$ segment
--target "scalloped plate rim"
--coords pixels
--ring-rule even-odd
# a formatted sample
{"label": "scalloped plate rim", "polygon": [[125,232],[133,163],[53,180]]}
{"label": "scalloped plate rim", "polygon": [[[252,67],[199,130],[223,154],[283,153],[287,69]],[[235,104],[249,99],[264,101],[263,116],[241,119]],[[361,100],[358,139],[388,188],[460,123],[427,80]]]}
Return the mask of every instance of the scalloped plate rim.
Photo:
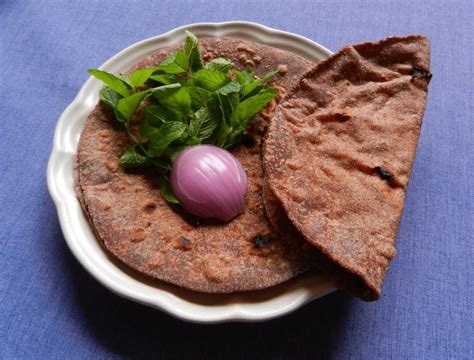
{"label": "scalloped plate rim", "polygon": [[[111,291],[123,297],[161,310],[177,318],[188,321],[202,323],[215,323],[231,321],[262,321],[285,315],[301,307],[310,302],[335,290],[334,285],[328,280],[316,275],[301,276],[288,281],[289,286],[284,285],[281,294],[267,301],[253,303],[244,301],[221,305],[217,307],[198,304],[180,297],[173,293],[173,286],[159,283],[155,286],[148,285],[123,272],[109,259],[103,256],[100,246],[85,217],[76,198],[72,178],[72,166],[79,138],[85,119],[98,100],[98,90],[101,84],[91,76],[84,84],[74,99],[63,112],[56,126],[51,154],[48,162],[47,175],[48,188],[57,209],[61,228],[68,247],[80,263],[94,278]],[[288,49],[303,57],[311,57],[311,51],[317,53],[312,60],[317,61],[331,55],[330,51],[322,46],[302,36],[275,29],[256,23],[239,21],[216,23],[198,23],[180,26],[163,34],[146,39],[133,44],[108,59],[100,68],[113,72],[124,71],[144,56],[165,46],[179,42],[184,38],[184,30],[188,29],[200,36],[234,36],[275,46]],[[295,295],[276,305],[272,303],[285,296]],[[246,296],[242,293],[235,297],[238,299]],[[136,289],[127,288],[132,284]],[[209,293],[210,297],[219,295]],[[91,243],[87,249],[87,240]],[[281,45],[286,41],[286,47]]]}

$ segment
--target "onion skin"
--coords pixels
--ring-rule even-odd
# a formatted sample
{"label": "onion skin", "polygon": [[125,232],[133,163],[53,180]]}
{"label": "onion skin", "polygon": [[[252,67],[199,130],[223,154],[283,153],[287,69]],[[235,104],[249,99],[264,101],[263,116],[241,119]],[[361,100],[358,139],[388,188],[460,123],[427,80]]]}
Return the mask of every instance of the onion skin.
{"label": "onion skin", "polygon": [[245,210],[245,195],[247,188],[247,176],[240,162],[228,151],[213,145],[197,145],[186,148],[179,154],[174,163],[171,172],[171,186],[182,207],[189,212],[202,218],[214,218],[227,222]]}

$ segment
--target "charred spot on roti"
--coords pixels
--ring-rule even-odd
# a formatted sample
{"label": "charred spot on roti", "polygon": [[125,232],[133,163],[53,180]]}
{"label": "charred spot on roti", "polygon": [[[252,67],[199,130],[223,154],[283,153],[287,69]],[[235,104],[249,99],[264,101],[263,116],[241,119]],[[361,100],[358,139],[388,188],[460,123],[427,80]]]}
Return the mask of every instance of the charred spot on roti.
{"label": "charred spot on roti", "polygon": [[380,166],[376,166],[373,170],[379,175],[380,179],[385,180],[389,182],[393,180],[394,176],[393,174],[384,168]]}
{"label": "charred spot on roti", "polygon": [[250,148],[248,147],[253,147],[255,144],[255,138],[249,134],[244,134],[241,141],[244,146]]}
{"label": "charred spot on roti", "polygon": [[338,121],[342,123],[347,121],[351,119],[351,116],[349,114],[345,113],[338,113],[337,115]]}
{"label": "charred spot on roti", "polygon": [[151,202],[147,203],[144,207],[144,211],[149,214],[153,213],[156,210],[157,206],[155,203]]}
{"label": "charred spot on roti", "polygon": [[268,235],[258,235],[254,237],[253,242],[254,246],[256,249],[260,249],[272,243],[273,241],[273,240],[272,236]]}
{"label": "charred spot on roti", "polygon": [[182,236],[177,241],[176,247],[180,250],[185,251],[190,251],[192,248],[192,244],[191,240],[187,239],[186,237]]}
{"label": "charred spot on roti", "polygon": [[428,83],[429,83],[432,77],[432,76],[431,72],[421,67],[413,65],[411,73],[412,79],[419,79],[424,80]]}

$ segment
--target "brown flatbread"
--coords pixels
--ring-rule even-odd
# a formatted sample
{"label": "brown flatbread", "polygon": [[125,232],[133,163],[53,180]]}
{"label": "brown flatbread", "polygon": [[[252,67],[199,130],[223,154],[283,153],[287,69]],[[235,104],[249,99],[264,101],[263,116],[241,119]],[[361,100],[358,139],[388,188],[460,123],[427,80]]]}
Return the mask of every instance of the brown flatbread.
{"label": "brown flatbread", "polygon": [[[276,196],[273,193],[268,182],[265,181],[262,188],[263,200],[267,215],[275,232],[283,239],[298,239],[298,241],[304,241],[305,239],[292,223],[289,219],[283,207]],[[316,251],[314,255],[314,267],[321,272],[328,278],[332,280],[335,285],[339,288],[343,288],[353,294],[358,294],[365,286],[362,280],[357,276],[338,265],[320,251]]]}
{"label": "brown flatbread", "polygon": [[[266,176],[273,193],[284,208],[291,222],[301,234],[339,268],[339,285],[365,300],[374,300],[379,297],[385,273],[390,261],[396,252],[394,245],[427,98],[427,88],[431,75],[429,71],[429,41],[423,36],[390,37],[377,43],[365,43],[346,47],[317,65],[303,77],[297,86],[279,105],[272,121],[265,144],[264,157]],[[277,206],[266,196],[267,208]],[[280,220],[272,219],[272,223],[280,224]],[[271,218],[273,211],[268,211]]]}
{"label": "brown flatbread", "polygon": [[[177,206],[171,206],[160,197],[155,175],[145,172],[125,172],[119,165],[120,156],[128,144],[127,136],[115,123],[106,107],[99,103],[87,119],[80,141],[78,152],[78,195],[93,227],[106,250],[132,268],[149,276],[191,289],[206,292],[228,292],[260,289],[280,283],[306,270],[313,264],[315,251],[308,242],[297,238],[281,238],[271,229],[262,202],[263,170],[261,160],[261,138],[277,103],[273,103],[254,119],[249,135],[250,141],[231,150],[248,172],[249,184],[246,199],[247,210],[228,224],[203,222],[186,214]],[[283,76],[274,81],[282,96],[313,65],[293,54],[271,47],[231,38],[206,38],[199,41],[206,60],[222,55],[229,58],[241,69],[251,64],[259,76],[276,67],[283,69]],[[154,66],[177,48],[173,47],[153,54],[138,63],[134,68]]]}

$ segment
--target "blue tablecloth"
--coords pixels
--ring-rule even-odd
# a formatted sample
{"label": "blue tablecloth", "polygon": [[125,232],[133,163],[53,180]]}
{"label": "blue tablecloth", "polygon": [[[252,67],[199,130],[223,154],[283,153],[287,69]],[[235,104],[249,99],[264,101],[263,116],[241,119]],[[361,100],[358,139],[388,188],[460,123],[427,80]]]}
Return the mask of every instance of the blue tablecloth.
{"label": "blue tablecloth", "polygon": [[[474,7],[472,1],[302,1],[123,1],[3,1],[0,6],[0,358],[79,359],[133,357],[194,358],[251,358],[420,359],[474,358],[473,300],[474,296],[473,212],[473,132],[473,63]],[[107,291],[86,273],[67,249],[46,185],[45,172],[55,125],[61,113],[72,100],[87,77],[86,68],[96,67],[128,45],[187,23],[225,20],[248,20],[300,34],[335,50],[346,44],[378,39],[394,34],[422,33],[431,39],[433,76],[426,113],[398,238],[398,253],[388,272],[381,301],[367,304],[341,293],[329,295],[284,318],[257,324],[228,324],[209,326],[184,323],[160,312],[125,300]]]}

